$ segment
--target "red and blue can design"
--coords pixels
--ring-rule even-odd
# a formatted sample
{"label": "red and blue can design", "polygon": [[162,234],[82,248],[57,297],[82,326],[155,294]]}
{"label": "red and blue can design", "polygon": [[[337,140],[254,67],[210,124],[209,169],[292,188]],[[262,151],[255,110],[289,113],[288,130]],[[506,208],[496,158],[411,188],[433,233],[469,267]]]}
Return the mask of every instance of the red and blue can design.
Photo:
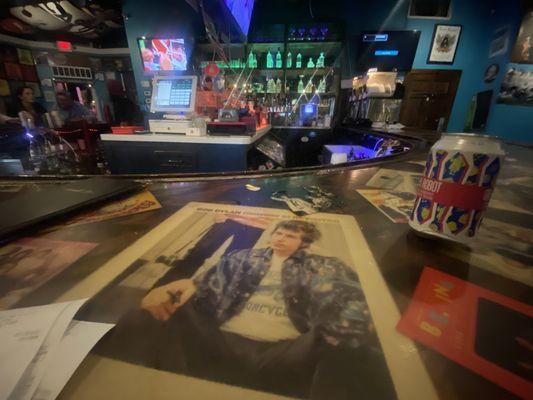
{"label": "red and blue can design", "polygon": [[458,241],[467,241],[475,236],[480,224],[494,188],[504,154],[498,141],[490,138],[461,135],[448,135],[433,146],[428,155],[424,175],[421,180],[409,222],[410,226],[421,233],[448,238]]}

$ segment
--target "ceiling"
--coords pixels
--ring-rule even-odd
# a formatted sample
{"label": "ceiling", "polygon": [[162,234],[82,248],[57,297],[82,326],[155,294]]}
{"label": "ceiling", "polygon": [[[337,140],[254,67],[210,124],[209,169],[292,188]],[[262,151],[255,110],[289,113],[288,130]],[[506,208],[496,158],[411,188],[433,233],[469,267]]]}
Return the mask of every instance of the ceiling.
{"label": "ceiling", "polygon": [[120,0],[4,0],[0,12],[0,33],[29,39],[46,41],[65,40],[80,44],[91,43],[99,47],[120,47],[126,45],[126,39],[123,24]]}

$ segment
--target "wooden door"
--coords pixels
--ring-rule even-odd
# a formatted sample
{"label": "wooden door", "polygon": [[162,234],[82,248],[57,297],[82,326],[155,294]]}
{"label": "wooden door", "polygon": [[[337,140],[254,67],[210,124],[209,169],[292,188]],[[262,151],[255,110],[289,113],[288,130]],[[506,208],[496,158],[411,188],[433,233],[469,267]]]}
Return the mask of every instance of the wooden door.
{"label": "wooden door", "polygon": [[436,130],[438,126],[440,118],[444,118],[444,123],[443,130],[447,126],[461,75],[461,70],[414,70],[407,74],[404,84],[405,86],[405,93],[400,114],[400,122],[404,125],[423,129]]}

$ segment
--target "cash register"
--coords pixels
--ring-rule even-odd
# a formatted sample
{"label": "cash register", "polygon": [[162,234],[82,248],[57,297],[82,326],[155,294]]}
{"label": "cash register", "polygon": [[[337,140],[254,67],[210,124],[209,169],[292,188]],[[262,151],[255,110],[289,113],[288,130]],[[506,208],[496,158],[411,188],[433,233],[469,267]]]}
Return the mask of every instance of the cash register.
{"label": "cash register", "polygon": [[194,114],[197,84],[197,76],[156,76],[153,80],[153,87],[150,110],[153,113],[164,113],[163,119],[149,119],[149,128],[152,133],[181,134],[195,136],[201,136],[206,134],[205,122],[202,124],[197,122],[194,118]]}

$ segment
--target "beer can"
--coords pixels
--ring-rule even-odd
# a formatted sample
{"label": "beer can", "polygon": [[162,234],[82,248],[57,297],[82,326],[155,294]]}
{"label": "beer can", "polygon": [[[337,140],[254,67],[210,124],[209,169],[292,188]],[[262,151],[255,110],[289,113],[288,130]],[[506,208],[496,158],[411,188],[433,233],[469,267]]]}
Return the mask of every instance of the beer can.
{"label": "beer can", "polygon": [[417,232],[426,235],[445,238],[460,242],[467,242],[473,238],[478,230],[487,207],[505,154],[499,140],[489,136],[460,133],[454,133],[445,135],[432,146],[428,155],[424,174],[420,181],[416,199],[409,220],[409,225]]}

